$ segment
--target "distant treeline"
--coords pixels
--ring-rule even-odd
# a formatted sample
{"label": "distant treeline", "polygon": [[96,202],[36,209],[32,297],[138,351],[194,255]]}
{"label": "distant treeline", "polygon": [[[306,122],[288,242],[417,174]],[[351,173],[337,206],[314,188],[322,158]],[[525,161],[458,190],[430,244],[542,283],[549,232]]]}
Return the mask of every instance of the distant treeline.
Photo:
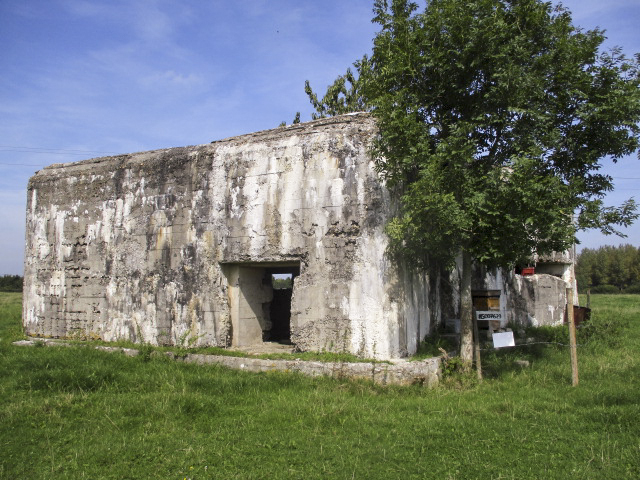
{"label": "distant treeline", "polygon": [[640,293],[640,249],[630,245],[620,245],[619,247],[609,246],[604,246],[597,249],[590,249],[586,248],[578,255],[576,265],[576,276],[579,292],[585,292],[588,288],[593,293]]}
{"label": "distant treeline", "polygon": [[23,286],[23,277],[16,275],[2,275],[0,278],[0,292],[22,292]]}
{"label": "distant treeline", "polygon": [[291,277],[279,278],[273,277],[272,280],[272,287],[275,289],[288,289],[292,288],[293,284],[292,279]]}

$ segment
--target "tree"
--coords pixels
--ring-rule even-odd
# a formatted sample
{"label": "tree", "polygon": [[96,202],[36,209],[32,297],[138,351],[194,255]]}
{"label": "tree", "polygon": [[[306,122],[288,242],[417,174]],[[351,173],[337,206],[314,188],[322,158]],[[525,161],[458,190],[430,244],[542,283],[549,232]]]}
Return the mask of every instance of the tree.
{"label": "tree", "polygon": [[593,286],[593,271],[595,264],[595,251],[585,247],[577,257],[575,264],[575,273],[577,285],[580,291],[584,291]]}
{"label": "tree", "polygon": [[373,21],[382,27],[374,39],[373,54],[360,73],[355,89],[377,119],[380,134],[372,147],[379,171],[400,198],[400,211],[388,226],[391,252],[424,269],[433,261],[450,266],[461,254],[461,358],[470,364],[472,358],[471,269],[472,261],[488,266],[510,266],[538,254],[567,250],[576,240],[576,231],[596,227],[606,233],[618,233],[615,225],[629,225],[637,216],[633,199],[617,207],[604,207],[602,197],[612,189],[612,178],[599,172],[603,158],[616,160],[637,150],[640,142],[640,79],[638,62],[627,59],[618,48],[608,53],[598,53],[605,34],[600,30],[584,31],[573,27],[568,10],[535,0],[428,0],[420,13],[417,4],[406,0],[375,0]]}
{"label": "tree", "polygon": [[595,250],[586,248],[578,255],[576,262],[576,277],[580,291],[594,287],[595,291],[599,293],[610,292],[615,285],[618,292],[625,292],[628,288],[640,286],[640,249],[628,244],[616,247],[612,246],[603,246]]}
{"label": "tree", "polygon": [[2,275],[0,278],[0,292],[22,292],[23,288],[23,277],[16,275]]}
{"label": "tree", "polygon": [[318,99],[317,94],[314,93],[309,81],[305,81],[305,91],[311,103],[316,110],[312,115],[312,119],[316,119],[348,113],[360,111],[365,111],[369,109],[365,99],[362,94],[361,82],[362,74],[369,71],[371,66],[366,55],[360,60],[353,63],[358,76],[349,67],[345,74],[338,77],[327,89],[327,91],[321,100]]}
{"label": "tree", "polygon": [[[300,112],[296,112],[296,113],[292,122],[293,125],[301,123]],[[287,125],[286,121],[282,121],[279,125],[279,127],[286,127]]]}

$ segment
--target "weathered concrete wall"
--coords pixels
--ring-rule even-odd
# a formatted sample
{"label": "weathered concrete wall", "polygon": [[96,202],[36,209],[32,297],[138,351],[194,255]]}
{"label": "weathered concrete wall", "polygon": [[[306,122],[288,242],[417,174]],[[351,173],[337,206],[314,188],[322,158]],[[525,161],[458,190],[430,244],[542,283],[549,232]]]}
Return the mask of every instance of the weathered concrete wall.
{"label": "weathered concrete wall", "polygon": [[501,292],[500,299],[500,310],[504,316],[500,326],[505,328],[508,324],[524,326],[557,325],[562,323],[567,299],[566,289],[573,283],[564,280],[562,273],[570,267],[559,263],[554,265],[560,274],[556,275],[546,273],[524,276],[500,269],[486,272],[479,268],[474,283],[474,289],[496,290]]}
{"label": "weathered concrete wall", "polygon": [[562,324],[567,300],[566,290],[570,284],[556,276],[548,274],[539,274],[528,276],[523,276],[512,274],[506,289],[506,298],[508,317],[508,321],[516,325],[526,326],[557,325]]}
{"label": "weathered concrete wall", "polygon": [[[557,253],[541,258],[536,258],[536,274],[524,276],[516,273],[512,270],[497,269],[475,268],[472,283],[473,291],[492,291],[499,292],[499,310],[502,314],[501,327],[506,327],[510,324],[524,326],[555,325],[561,324],[563,320],[567,298],[566,289],[570,287],[574,289],[574,303],[578,304],[573,261],[573,250],[561,253]],[[458,284],[460,265],[454,270],[450,282]],[[447,302],[456,307],[459,303],[459,298],[453,298]],[[455,315],[459,314],[456,308]]]}
{"label": "weathered concrete wall", "polygon": [[154,151],[51,166],[40,171],[29,181],[23,319],[27,334],[56,337],[93,337],[108,340],[124,339],[155,344],[231,345],[243,328],[257,331],[269,322],[255,314],[256,325],[233,324],[232,317],[241,320],[247,311],[268,300],[268,290],[242,297],[242,268],[275,265],[299,265],[300,275],[295,279],[291,310],[291,340],[301,350],[345,351],[368,357],[393,358],[413,352],[440,313],[435,279],[399,273],[384,256],[387,240],[383,231],[390,205],[387,192],[377,177],[366,147],[376,130],[371,118],[363,113],[311,122],[197,146]]}

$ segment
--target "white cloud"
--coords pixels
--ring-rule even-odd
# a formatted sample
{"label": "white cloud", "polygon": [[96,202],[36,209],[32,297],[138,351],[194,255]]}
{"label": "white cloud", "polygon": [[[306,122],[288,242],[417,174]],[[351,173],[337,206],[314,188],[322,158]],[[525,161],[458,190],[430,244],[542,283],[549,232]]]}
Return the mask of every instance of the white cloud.
{"label": "white cloud", "polygon": [[195,74],[184,74],[176,72],[173,70],[168,70],[163,72],[154,74],[145,78],[141,79],[141,84],[146,87],[151,87],[159,85],[172,87],[173,86],[184,88],[191,88],[199,86],[203,84],[203,79],[201,75]]}

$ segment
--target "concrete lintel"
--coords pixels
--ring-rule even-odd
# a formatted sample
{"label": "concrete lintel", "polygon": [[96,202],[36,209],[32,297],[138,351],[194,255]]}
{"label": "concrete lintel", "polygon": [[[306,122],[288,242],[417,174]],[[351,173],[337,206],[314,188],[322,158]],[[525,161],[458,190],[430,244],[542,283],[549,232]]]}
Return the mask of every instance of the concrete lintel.
{"label": "concrete lintel", "polygon": [[219,262],[221,266],[233,266],[250,267],[269,268],[288,267],[299,268],[301,264],[301,260],[279,260],[267,259],[266,261],[244,260],[227,260]]}

